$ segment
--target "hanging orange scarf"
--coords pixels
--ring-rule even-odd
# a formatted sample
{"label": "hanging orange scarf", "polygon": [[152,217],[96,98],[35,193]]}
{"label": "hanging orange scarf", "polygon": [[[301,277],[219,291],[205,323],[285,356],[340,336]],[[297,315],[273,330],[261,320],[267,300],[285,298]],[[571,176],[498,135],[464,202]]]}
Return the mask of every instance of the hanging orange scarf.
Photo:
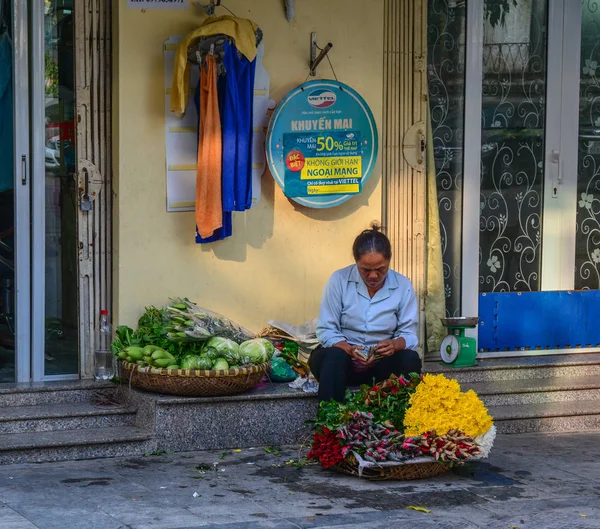
{"label": "hanging orange scarf", "polygon": [[215,56],[206,56],[206,67],[201,68],[200,111],[198,159],[196,186],[196,224],[199,235],[203,238],[209,238],[215,230],[222,227],[222,192],[221,188],[222,156],[222,142],[221,127],[217,89],[217,68]]}

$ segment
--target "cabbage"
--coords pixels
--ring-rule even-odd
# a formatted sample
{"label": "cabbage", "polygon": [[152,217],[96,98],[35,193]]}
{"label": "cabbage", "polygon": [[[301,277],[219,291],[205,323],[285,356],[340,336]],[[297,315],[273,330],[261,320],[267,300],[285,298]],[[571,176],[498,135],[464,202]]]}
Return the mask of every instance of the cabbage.
{"label": "cabbage", "polygon": [[213,370],[228,370],[229,366],[226,360],[222,358],[218,358],[215,362],[212,367]]}
{"label": "cabbage", "polygon": [[202,351],[201,355],[208,358],[213,362],[220,356],[218,351],[213,347],[205,347]]}
{"label": "cabbage", "polygon": [[229,351],[224,351],[221,356],[221,357],[227,361],[229,365],[236,364],[240,363],[239,362],[239,354],[231,350],[227,350]]}
{"label": "cabbage", "polygon": [[197,361],[198,369],[206,370],[210,370],[212,367],[213,362],[210,358],[205,355],[200,355]]}
{"label": "cabbage", "polygon": [[186,355],[181,362],[181,368],[184,369],[205,369],[198,366],[200,361],[201,361],[201,357],[197,355]]}
{"label": "cabbage", "polygon": [[242,343],[239,347],[240,356],[245,357],[249,357],[250,361],[255,364],[260,364],[269,361],[273,355],[275,349],[273,345],[269,340],[262,338],[256,338]]}
{"label": "cabbage", "polygon": [[219,357],[225,359],[229,365],[236,364],[239,360],[239,345],[231,339],[220,337],[212,337],[207,343],[207,347],[213,347],[217,352]]}
{"label": "cabbage", "polygon": [[219,352],[230,350],[234,351],[235,353],[239,353],[239,345],[231,339],[220,337],[213,337],[207,342],[206,347],[212,347]]}

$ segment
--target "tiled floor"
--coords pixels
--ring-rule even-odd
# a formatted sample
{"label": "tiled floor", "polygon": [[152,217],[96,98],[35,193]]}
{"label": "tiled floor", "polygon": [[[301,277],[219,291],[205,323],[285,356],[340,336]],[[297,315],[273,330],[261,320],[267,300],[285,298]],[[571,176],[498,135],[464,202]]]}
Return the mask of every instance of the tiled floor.
{"label": "tiled floor", "polygon": [[[163,529],[282,529],[349,528],[386,529],[400,527],[433,528],[463,528],[583,529],[600,527],[600,432],[499,436],[489,460],[469,464],[429,480],[405,482],[371,482],[323,470],[318,466],[291,465],[307,450],[289,447],[268,453],[262,448],[233,451],[149,455],[140,457],[10,466],[0,467],[0,526],[15,529],[88,529],[146,528]],[[412,510],[409,506],[426,507],[429,513]]]}

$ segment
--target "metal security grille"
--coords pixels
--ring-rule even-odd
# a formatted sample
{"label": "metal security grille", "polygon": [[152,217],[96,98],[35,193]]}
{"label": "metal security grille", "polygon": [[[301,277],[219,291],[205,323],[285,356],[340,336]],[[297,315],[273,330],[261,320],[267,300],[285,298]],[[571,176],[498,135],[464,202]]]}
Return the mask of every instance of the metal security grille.
{"label": "metal security grille", "polygon": [[425,150],[427,107],[426,37],[427,15],[427,0],[386,0],[384,15],[384,52],[383,167],[383,221],[393,246],[393,268],[411,279],[419,300],[421,320],[419,335],[420,344],[424,343],[423,309],[425,292],[426,248],[426,191]]}
{"label": "metal security grille", "polygon": [[75,11],[75,51],[77,118],[77,166],[80,200],[80,209],[78,218],[79,250],[79,304],[81,372],[82,377],[92,377],[92,353],[94,346],[94,325],[101,309],[112,310],[112,217],[113,195],[112,189],[111,116],[112,73],[111,44],[112,0],[78,0]]}

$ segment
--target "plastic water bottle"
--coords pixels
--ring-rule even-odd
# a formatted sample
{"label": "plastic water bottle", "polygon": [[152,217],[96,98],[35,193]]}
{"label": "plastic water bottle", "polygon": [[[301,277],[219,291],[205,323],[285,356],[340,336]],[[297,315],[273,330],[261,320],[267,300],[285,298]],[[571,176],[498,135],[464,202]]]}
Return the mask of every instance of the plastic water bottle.
{"label": "plastic water bottle", "polygon": [[110,324],[107,310],[102,310],[100,316],[96,332],[96,336],[94,358],[94,375],[97,380],[111,380],[115,375],[115,362],[110,347],[113,339],[111,323]]}

